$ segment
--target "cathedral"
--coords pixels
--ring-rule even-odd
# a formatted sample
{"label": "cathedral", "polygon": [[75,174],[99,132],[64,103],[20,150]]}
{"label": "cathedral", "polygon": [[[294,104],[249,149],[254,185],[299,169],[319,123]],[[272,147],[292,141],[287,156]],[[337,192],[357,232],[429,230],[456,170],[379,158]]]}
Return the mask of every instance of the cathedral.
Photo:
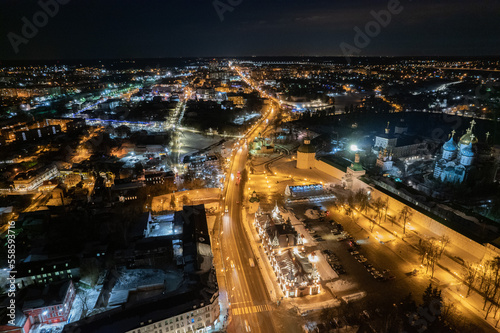
{"label": "cathedral", "polygon": [[[459,184],[466,182],[477,169],[476,164],[478,157],[478,150],[477,146],[478,140],[473,131],[474,125],[477,123],[472,119],[471,126],[456,144],[454,139],[455,131],[452,131],[450,138],[443,146],[441,156],[436,160],[433,175],[435,179],[444,183]],[[485,134],[488,140],[489,133]]]}

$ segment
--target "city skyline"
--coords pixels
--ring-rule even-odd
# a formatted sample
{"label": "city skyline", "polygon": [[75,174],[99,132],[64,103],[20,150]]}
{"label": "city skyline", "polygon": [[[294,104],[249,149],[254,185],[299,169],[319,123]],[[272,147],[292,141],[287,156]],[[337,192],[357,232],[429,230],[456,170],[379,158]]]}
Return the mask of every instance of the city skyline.
{"label": "city skyline", "polygon": [[306,333],[358,332],[375,333],[500,333],[500,34],[500,0],[386,0],[382,1],[276,0],[140,1],[124,0],[3,0],[0,6],[0,240],[0,331],[16,333]]}

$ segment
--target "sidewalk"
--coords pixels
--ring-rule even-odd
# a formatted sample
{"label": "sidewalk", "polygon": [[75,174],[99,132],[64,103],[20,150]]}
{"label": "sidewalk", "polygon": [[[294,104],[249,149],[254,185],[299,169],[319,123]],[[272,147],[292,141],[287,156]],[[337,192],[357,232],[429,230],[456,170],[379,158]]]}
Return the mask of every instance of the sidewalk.
{"label": "sidewalk", "polygon": [[272,270],[269,266],[267,257],[264,252],[261,246],[256,244],[259,244],[260,239],[255,229],[252,224],[253,214],[247,213],[247,209],[245,208],[242,215],[242,220],[243,226],[250,240],[252,251],[255,256],[257,260],[256,265],[260,270],[264,280],[267,289],[272,302],[276,302],[284,297],[283,293],[276,282],[277,278]]}
{"label": "sidewalk", "polygon": [[219,215],[214,223],[211,241],[212,242],[213,256],[213,264],[216,271],[217,281],[219,288],[219,295],[220,313],[219,320],[220,322],[216,330],[223,331],[227,328],[231,321],[231,317],[229,314],[229,301],[227,293],[227,281],[226,283],[224,264],[221,244],[219,238],[221,223],[221,218]]}

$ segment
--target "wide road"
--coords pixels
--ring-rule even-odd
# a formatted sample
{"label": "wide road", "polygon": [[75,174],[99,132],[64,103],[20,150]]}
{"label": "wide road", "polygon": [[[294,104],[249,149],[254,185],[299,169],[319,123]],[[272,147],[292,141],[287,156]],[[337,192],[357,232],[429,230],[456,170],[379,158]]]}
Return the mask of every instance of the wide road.
{"label": "wide road", "polygon": [[[279,330],[274,327],[270,312],[276,307],[271,302],[262,276],[251,248],[248,237],[242,224],[242,214],[240,185],[236,182],[237,173],[244,170],[248,153],[247,143],[267,121],[263,120],[248,133],[240,146],[233,151],[231,168],[228,173],[229,179],[224,203],[227,212],[222,221],[222,254],[224,262],[228,297],[231,304],[232,323],[227,330],[231,332],[276,332]],[[274,117],[274,113],[268,112],[265,118]],[[250,258],[255,262],[255,267],[250,266]]]}
{"label": "wide road", "polygon": [[[223,217],[220,236],[221,240],[221,254],[224,265],[225,282],[230,308],[231,322],[227,329],[228,332],[284,332],[291,333],[300,332],[298,322],[292,319],[285,309],[277,306],[271,299],[268,293],[265,282],[251,247],[251,241],[245,231],[242,220],[242,193],[244,192],[241,188],[244,184],[238,185],[236,179],[239,171],[243,173],[245,169],[248,155],[248,146],[259,133],[264,131],[275,118],[279,108],[274,109],[272,104],[279,104],[279,101],[260,89],[256,83],[244,77],[239,68],[232,67],[243,79],[249,85],[260,93],[261,97],[271,101],[271,105],[266,106],[263,117],[253,126],[249,130],[234,148],[228,173],[228,179],[223,206],[227,211]],[[254,268],[250,263],[250,258],[255,263]]]}
{"label": "wide road", "polygon": [[[232,323],[227,331],[234,332],[279,332],[274,326],[270,311],[276,308],[271,302],[266,290],[266,286],[254,256],[247,236],[242,224],[242,212],[239,186],[234,182],[230,182],[226,196],[225,203],[229,212],[224,216],[223,221],[222,254],[225,259],[227,291],[231,306]],[[246,162],[247,148],[236,151],[233,164],[233,171],[243,170]],[[250,266],[250,258],[255,262],[255,267]]]}
{"label": "wide road", "polygon": [[[221,235],[222,257],[224,261],[225,277],[228,297],[230,304],[231,323],[228,328],[228,332],[295,332],[298,327],[294,322],[287,319],[288,315],[284,309],[279,308],[272,302],[262,275],[250,245],[250,241],[242,223],[242,209],[241,204],[243,191],[239,188],[245,184],[238,185],[236,181],[238,171],[243,172],[247,161],[248,151],[247,145],[259,132],[264,130],[267,124],[275,117],[276,112],[270,105],[265,115],[259,123],[250,129],[244,139],[240,140],[241,144],[233,151],[231,168],[228,173],[229,177],[224,203],[227,212],[222,219],[222,231]],[[250,263],[251,258],[255,262],[254,268]],[[235,177],[232,181],[231,173]]]}

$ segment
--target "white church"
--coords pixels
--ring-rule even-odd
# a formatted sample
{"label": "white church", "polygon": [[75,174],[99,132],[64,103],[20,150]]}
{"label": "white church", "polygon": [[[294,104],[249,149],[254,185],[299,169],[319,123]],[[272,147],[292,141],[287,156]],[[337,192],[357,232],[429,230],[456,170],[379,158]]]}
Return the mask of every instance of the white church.
{"label": "white church", "polygon": [[433,175],[435,179],[445,183],[461,184],[465,181],[474,169],[474,162],[476,157],[475,146],[478,141],[473,132],[473,128],[476,123],[473,119],[471,126],[463,136],[462,136],[457,145],[454,140],[455,131],[453,131],[449,140],[443,145],[441,158],[436,161]]}

